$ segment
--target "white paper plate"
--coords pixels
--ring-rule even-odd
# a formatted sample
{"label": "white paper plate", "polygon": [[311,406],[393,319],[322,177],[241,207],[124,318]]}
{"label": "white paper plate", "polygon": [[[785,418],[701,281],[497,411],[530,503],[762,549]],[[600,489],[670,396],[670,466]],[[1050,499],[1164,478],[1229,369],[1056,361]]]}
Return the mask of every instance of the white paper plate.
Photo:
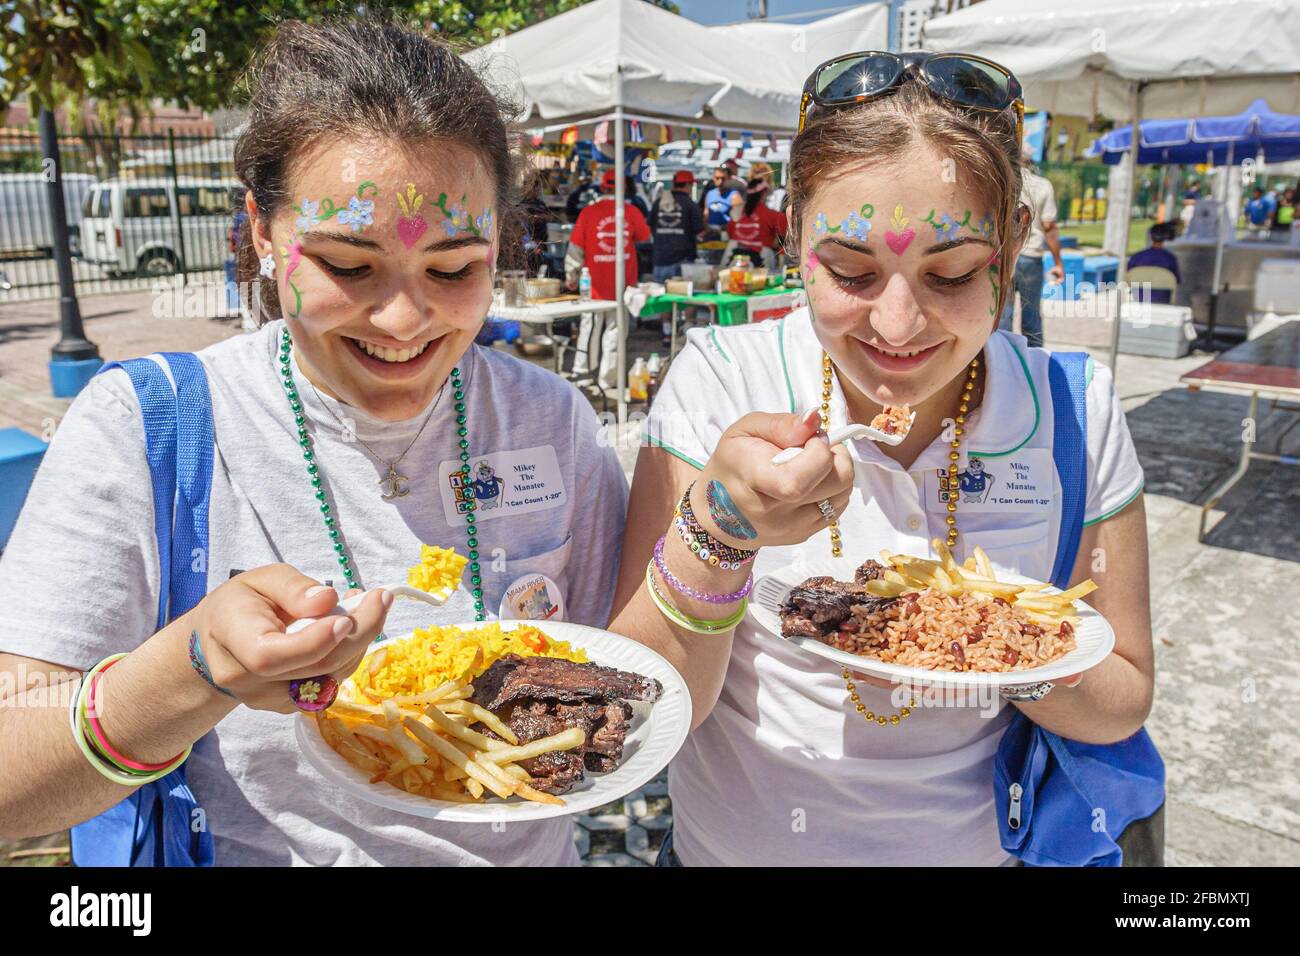
{"label": "white paper plate", "polygon": [[[634,710],[621,761],[614,771],[602,774],[586,771],[583,780],[562,796],[564,807],[531,802],[516,797],[505,801],[495,797],[478,804],[442,801],[411,794],[385,783],[370,784],[368,776],[330,748],[309,715],[296,720],[296,738],[309,763],[331,783],[368,802],[419,817],[465,823],[520,822],[586,812],[625,796],[655,777],[676,754],[690,729],[692,709],[688,688],[679,673],[658,653],[625,637],[594,628],[562,622],[505,622],[500,623],[508,630],[521,623],[534,625],[552,638],[586,650],[589,661],[658,679],[664,690],[656,703],[628,701]],[[471,622],[455,625],[467,630],[481,625]]]}
{"label": "white paper plate", "polygon": [[[862,562],[843,557],[803,562],[764,576],[756,582],[748,613],[759,628],[773,639],[796,645],[806,651],[857,671],[888,680],[906,679],[908,683],[924,685],[939,684],[952,687],[1015,686],[1061,679],[1075,675],[1101,662],[1113,649],[1115,638],[1113,630],[1104,617],[1081,601],[1074,602],[1081,621],[1076,631],[1077,649],[1045,666],[1002,673],[938,671],[894,664],[836,649],[812,637],[782,637],[779,607],[792,588],[810,577],[827,575],[839,580],[852,581],[856,569]],[[998,571],[998,579],[1017,584],[1037,583],[1023,576]],[[1046,593],[1060,593],[1059,589],[1050,586]]]}

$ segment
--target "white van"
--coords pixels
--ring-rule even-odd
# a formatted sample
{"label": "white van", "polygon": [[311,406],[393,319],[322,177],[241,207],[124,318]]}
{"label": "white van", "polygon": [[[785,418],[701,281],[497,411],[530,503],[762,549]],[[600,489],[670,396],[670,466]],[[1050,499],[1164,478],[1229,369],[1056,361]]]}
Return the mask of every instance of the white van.
{"label": "white van", "polygon": [[229,254],[228,238],[232,214],[232,193],[238,181],[179,177],[174,185],[170,176],[132,179],[110,179],[99,183],[85,198],[81,230],[84,259],[101,267],[109,275],[161,276],[178,272],[183,259],[187,271],[221,269]]}
{"label": "white van", "polygon": [[[54,244],[48,212],[49,198],[48,183],[43,173],[0,173],[0,254],[36,251],[52,256]],[[79,173],[65,173],[62,178],[67,221],[70,230],[72,250],[77,253],[79,246],[77,234],[84,200],[96,183],[94,175]]]}

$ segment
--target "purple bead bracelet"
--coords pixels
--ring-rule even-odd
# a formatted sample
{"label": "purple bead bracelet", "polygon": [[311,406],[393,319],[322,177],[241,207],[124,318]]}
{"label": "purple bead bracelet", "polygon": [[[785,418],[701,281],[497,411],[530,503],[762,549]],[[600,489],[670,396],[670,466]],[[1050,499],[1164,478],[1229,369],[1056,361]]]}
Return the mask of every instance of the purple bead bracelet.
{"label": "purple bead bracelet", "polygon": [[657,569],[664,580],[673,590],[692,598],[712,604],[722,604],[733,603],[746,597],[752,591],[754,580],[751,574],[743,587],[735,592],[724,594],[718,594],[701,591],[681,581],[669,571],[662,555],[666,538],[662,535],[655,546],[653,559]]}

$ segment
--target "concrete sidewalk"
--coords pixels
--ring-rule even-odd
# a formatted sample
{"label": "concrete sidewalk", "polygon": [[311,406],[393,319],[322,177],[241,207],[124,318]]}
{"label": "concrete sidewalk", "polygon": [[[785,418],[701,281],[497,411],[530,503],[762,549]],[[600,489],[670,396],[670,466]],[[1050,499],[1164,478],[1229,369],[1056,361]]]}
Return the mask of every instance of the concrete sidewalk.
{"label": "concrete sidewalk", "polygon": [[[1300,472],[1281,464],[1253,463],[1245,479],[1220,503],[1225,515],[1201,545],[1196,539],[1199,505],[1237,462],[1246,407],[1245,398],[1189,392],[1177,385],[1178,376],[1208,359],[1205,355],[1169,360],[1121,356],[1116,380],[1145,471],[1157,668],[1156,700],[1148,727],[1165,757],[1168,771],[1167,862],[1172,865],[1275,865],[1300,863],[1300,669],[1296,640],[1300,627]],[[46,363],[58,332],[56,303],[45,301],[0,306],[0,427],[16,425],[39,435],[62,415],[69,402],[50,398]],[[238,320],[158,319],[151,314],[151,293],[90,297],[81,302],[88,332],[107,361],[161,349],[192,350],[238,333]],[[632,797],[579,820],[575,837],[592,864],[640,865],[651,860],[672,815],[660,781]],[[1048,317],[1048,342],[1062,348],[1070,338],[1088,345],[1103,342],[1095,328]],[[1264,448],[1295,414],[1263,404],[1257,437]],[[628,360],[660,350],[657,328],[633,333]],[[636,453],[635,437],[619,444],[629,476]],[[1299,428],[1283,443],[1282,453],[1298,454]],[[66,842],[56,835],[29,845]],[[0,865],[7,864],[7,847],[0,847]]]}

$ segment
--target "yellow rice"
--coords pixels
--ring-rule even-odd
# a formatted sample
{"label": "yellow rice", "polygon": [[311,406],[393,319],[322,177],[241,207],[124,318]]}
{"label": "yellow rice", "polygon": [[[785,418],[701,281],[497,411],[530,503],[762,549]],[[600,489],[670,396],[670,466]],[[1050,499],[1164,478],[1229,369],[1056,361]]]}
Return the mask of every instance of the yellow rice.
{"label": "yellow rice", "polygon": [[[351,678],[359,690],[380,699],[432,690],[453,679],[471,681],[504,655],[513,653],[523,657],[548,656],[583,663],[589,662],[585,651],[566,642],[554,640],[534,626],[522,624],[507,632],[496,622],[464,630],[453,626],[416,629],[412,637],[393,643],[366,657]],[[476,655],[481,650],[481,659],[476,662]]]}

